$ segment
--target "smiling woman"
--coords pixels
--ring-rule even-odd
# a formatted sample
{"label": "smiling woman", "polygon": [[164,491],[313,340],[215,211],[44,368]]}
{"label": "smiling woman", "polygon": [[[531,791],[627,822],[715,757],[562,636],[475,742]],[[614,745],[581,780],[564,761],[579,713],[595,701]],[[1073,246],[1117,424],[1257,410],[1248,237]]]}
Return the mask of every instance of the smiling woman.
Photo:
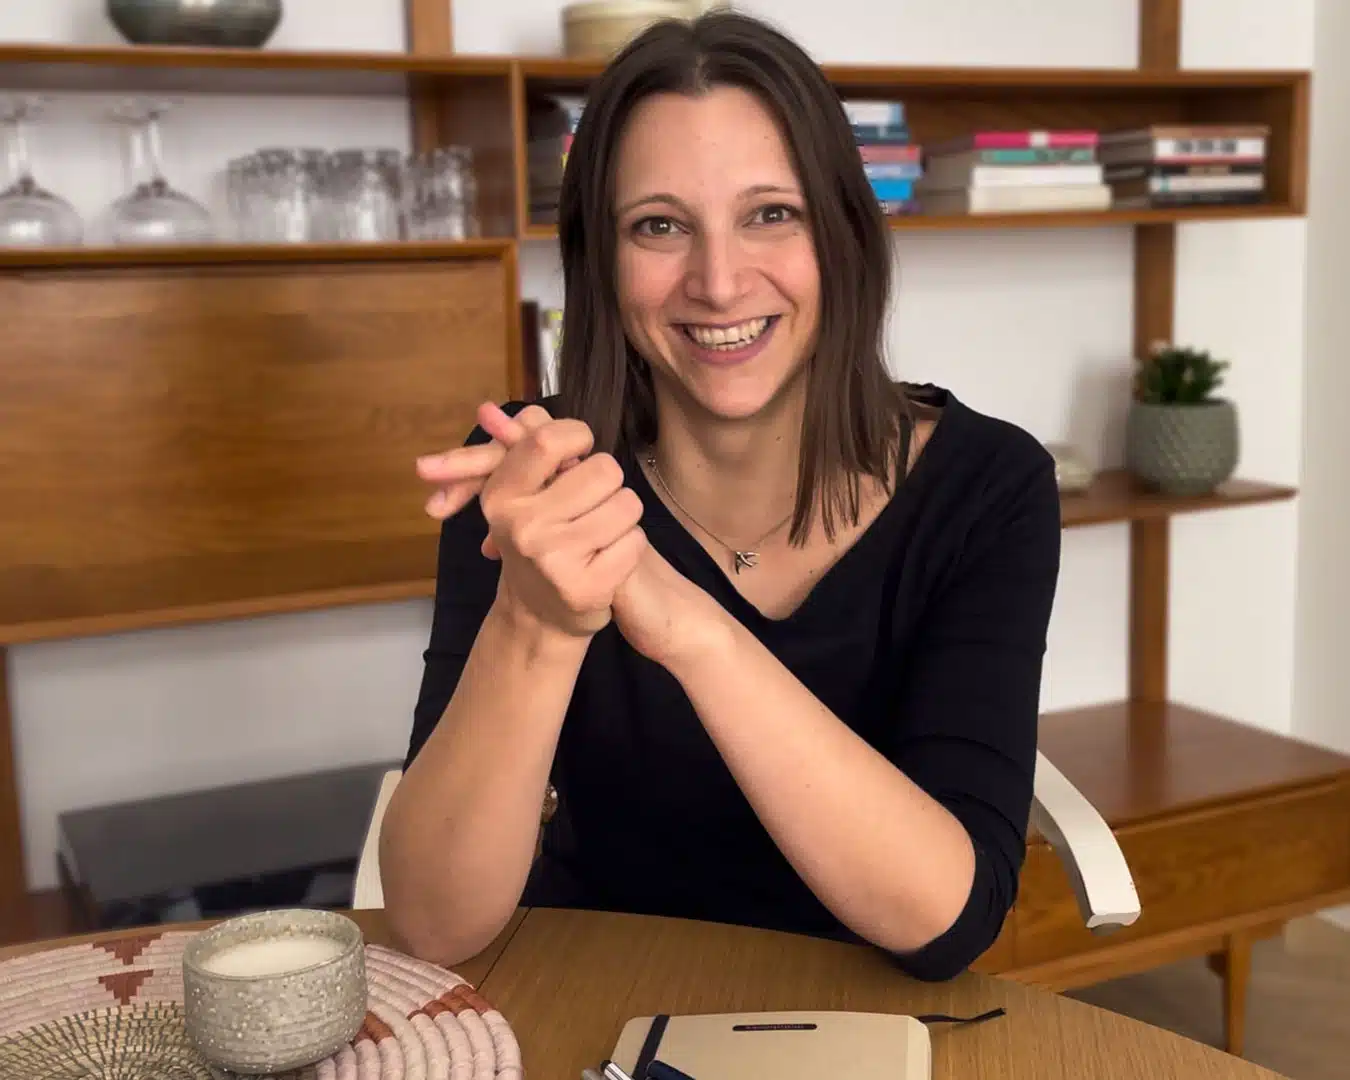
{"label": "smiling woman", "polygon": [[[969,409],[947,390],[898,384],[888,374],[881,345],[891,282],[889,237],[838,98],[816,65],[784,35],[750,17],[724,12],[654,26],[621,52],[594,85],[570,153],[559,204],[566,301],[557,399],[483,406],[468,445],[419,462],[442,533],[436,607],[405,773],[383,822],[380,862],[390,923],[410,950],[451,965],[485,946],[520,903],[652,912],[871,941],[921,978],[946,978],[966,968],[995,940],[1016,894],[1032,793],[1040,674],[1060,555],[1059,501],[1051,457],[1025,432]],[[540,806],[551,783],[558,801],[535,858]]]}

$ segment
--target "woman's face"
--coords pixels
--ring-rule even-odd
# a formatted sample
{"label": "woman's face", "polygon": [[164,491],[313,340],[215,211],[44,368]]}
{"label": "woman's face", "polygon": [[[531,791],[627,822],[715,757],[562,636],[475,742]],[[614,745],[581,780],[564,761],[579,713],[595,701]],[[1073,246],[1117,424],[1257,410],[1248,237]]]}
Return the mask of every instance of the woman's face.
{"label": "woman's face", "polygon": [[755,416],[795,384],[815,346],[820,302],[819,274],[802,189],[777,125],[755,96],[737,88],[720,87],[697,97],[669,94],[650,96],[633,112],[617,152],[616,183],[618,298],[626,336],[651,365],[657,385],[721,419],[732,420]]}

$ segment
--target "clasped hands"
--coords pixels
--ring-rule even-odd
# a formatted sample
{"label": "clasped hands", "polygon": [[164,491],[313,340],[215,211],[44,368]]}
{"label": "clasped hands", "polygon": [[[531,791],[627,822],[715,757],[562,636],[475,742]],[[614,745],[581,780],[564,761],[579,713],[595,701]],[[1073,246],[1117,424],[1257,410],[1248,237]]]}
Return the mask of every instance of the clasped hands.
{"label": "clasped hands", "polygon": [[418,475],[436,489],[426,504],[427,513],[440,521],[455,515],[477,495],[488,529],[481,551],[503,565],[498,596],[514,619],[523,620],[549,634],[587,640],[612,620],[631,645],[649,658],[668,667],[706,648],[716,648],[729,616],[705,592],[678,572],[648,543],[639,523],[644,509],[639,496],[625,485],[621,466],[609,453],[592,453],[594,435],[583,421],[552,418],[544,408],[531,404],[512,417],[490,402],[478,409],[478,422],[492,441],[422,458],[417,462]]}

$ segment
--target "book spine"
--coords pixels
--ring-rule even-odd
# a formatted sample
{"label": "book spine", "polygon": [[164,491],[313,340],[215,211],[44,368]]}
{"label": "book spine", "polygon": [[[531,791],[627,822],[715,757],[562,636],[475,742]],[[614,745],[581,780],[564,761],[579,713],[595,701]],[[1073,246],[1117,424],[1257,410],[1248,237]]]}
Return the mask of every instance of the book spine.
{"label": "book spine", "polygon": [[874,128],[883,130],[902,129],[907,126],[906,110],[902,102],[851,99],[843,102],[844,112],[852,126],[868,129]]}
{"label": "book spine", "polygon": [[858,148],[865,166],[893,166],[908,165],[921,167],[923,155],[921,147],[911,144],[889,144],[861,143]]}
{"label": "book spine", "polygon": [[871,185],[872,189],[878,200],[885,202],[906,201],[914,197],[915,185],[913,180],[907,179],[871,179]]}
{"label": "book spine", "polygon": [[1105,178],[1109,181],[1121,181],[1153,176],[1241,176],[1260,175],[1264,172],[1261,164],[1248,162],[1231,163],[1205,163],[1201,164],[1173,162],[1141,162],[1129,164],[1108,166],[1105,170]]}
{"label": "book spine", "polygon": [[969,168],[931,169],[924,176],[924,186],[935,188],[994,188],[1052,186],[1063,186],[1079,184],[1101,184],[1104,180],[1102,166],[1098,164],[1008,166],[996,165],[976,165]]}
{"label": "book spine", "polygon": [[1096,159],[1092,147],[1028,147],[1024,148],[986,148],[960,152],[953,155],[932,155],[934,159],[956,157],[966,159],[972,166],[983,165],[1050,165],[1091,163]]}
{"label": "book spine", "polygon": [[911,163],[865,163],[864,171],[870,181],[891,180],[916,180],[920,178],[923,172],[922,167],[916,162]]}
{"label": "book spine", "polygon": [[1098,132],[1083,130],[1028,130],[1024,131],[983,131],[972,133],[968,144],[976,149],[1058,148],[1081,147],[1095,147],[1098,143]]}

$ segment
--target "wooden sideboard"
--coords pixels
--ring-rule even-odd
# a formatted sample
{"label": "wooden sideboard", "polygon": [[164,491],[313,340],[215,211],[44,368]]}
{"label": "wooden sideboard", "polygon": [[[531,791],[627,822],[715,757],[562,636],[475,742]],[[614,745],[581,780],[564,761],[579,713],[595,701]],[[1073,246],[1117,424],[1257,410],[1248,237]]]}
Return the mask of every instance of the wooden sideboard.
{"label": "wooden sideboard", "polygon": [[1278,932],[1289,919],[1350,899],[1350,758],[1178,705],[1109,705],[1042,718],[1041,748],[1112,824],[1136,880],[1142,913],[1133,927],[1098,936],[1085,928],[1062,863],[1043,838],[1031,836],[1018,901],[1000,938],[976,967],[1045,987],[1067,989],[1150,968],[1187,956],[1206,955],[1222,980],[1228,1050],[1241,1053],[1252,942]]}

